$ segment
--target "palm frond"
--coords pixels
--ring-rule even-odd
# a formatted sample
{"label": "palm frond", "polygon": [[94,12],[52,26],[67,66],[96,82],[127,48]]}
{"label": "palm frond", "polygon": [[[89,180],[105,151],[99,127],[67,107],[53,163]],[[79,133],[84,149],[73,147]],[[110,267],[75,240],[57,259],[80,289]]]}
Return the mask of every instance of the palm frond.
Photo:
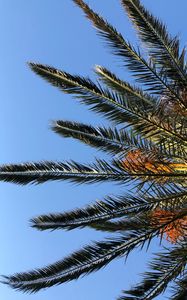
{"label": "palm frond", "polygon": [[136,217],[130,217],[130,215],[127,219],[126,217],[120,219],[116,221],[106,221],[94,223],[89,224],[88,227],[95,230],[102,232],[115,234],[117,233],[124,234],[124,232],[134,230],[139,226],[139,229],[141,229],[145,228],[146,224],[146,222],[142,222],[144,221],[142,219],[141,225],[138,218]]}
{"label": "palm frond", "polygon": [[[150,141],[143,139],[142,136],[134,135],[133,130],[127,129],[129,130],[122,129],[118,130],[115,126],[114,128],[109,127],[107,128],[103,126],[101,127],[95,127],[81,123],[69,121],[57,120],[59,121],[54,121],[52,127],[53,131],[65,137],[72,137],[79,140],[84,143],[91,146],[98,148],[101,150],[124,157],[125,153],[133,149],[139,149],[143,152],[148,154],[149,153],[155,154],[168,158],[169,154],[163,146],[156,145]],[[175,152],[170,150],[170,156],[175,158],[174,153]]]}
{"label": "palm frond", "polygon": [[51,286],[56,285],[79,278],[81,275],[88,274],[101,268],[107,265],[111,261],[116,258],[124,255],[128,255],[129,252],[139,245],[143,246],[146,241],[152,239],[157,233],[157,231],[153,230],[145,232],[145,230],[136,230],[136,233],[131,233],[113,240],[109,240],[102,242],[98,242],[90,246],[87,246],[81,250],[74,253],[70,256],[49,266],[42,269],[38,269],[30,272],[24,273],[18,273],[12,276],[5,276],[3,280],[7,284],[12,288],[26,292],[36,292],[40,290]]}
{"label": "palm frond", "polygon": [[94,183],[111,181],[122,184],[130,183],[130,189],[135,193],[118,196],[108,196],[103,199],[85,207],[65,212],[40,215],[31,220],[31,226],[39,230],[49,230],[63,229],[68,230],[87,227],[117,235],[109,239],[86,246],[61,260],[42,268],[3,277],[2,282],[15,289],[25,292],[33,293],[45,288],[64,283],[101,269],[114,259],[120,257],[127,258],[129,253],[137,247],[143,248],[146,243],[148,249],[153,237],[160,237],[161,243],[164,236],[168,242],[176,245],[156,255],[150,264],[150,270],[144,274],[142,282],[128,291],[124,291],[119,300],[152,300],[166,290],[170,282],[174,282],[172,300],[183,300],[187,295],[186,291],[187,279],[186,269],[187,259],[187,193],[186,189],[187,175],[187,128],[186,124],[187,92],[187,64],[185,60],[186,52],[183,48],[181,52],[178,38],[170,36],[165,25],[146,10],[139,0],[121,0],[122,4],[138,31],[140,38],[148,48],[148,54],[142,54],[139,49],[135,49],[117,30],[103,18],[92,10],[83,0],[73,0],[83,11],[96,28],[99,35],[105,39],[115,55],[121,56],[124,64],[133,74],[137,82],[142,83],[145,91],[139,87],[123,80],[106,68],[97,65],[95,71],[98,76],[96,83],[89,78],[70,74],[50,66],[33,63],[28,63],[31,69],[45,80],[62,91],[75,97],[82,103],[88,105],[91,110],[108,118],[117,127],[96,127],[78,122],[57,120],[53,123],[52,130],[64,137],[71,137],[111,154],[113,158],[109,161],[96,159],[94,163],[82,164],[74,161],[64,162],[55,162],[47,161],[4,165],[0,166],[0,181],[10,182],[23,185],[34,183],[38,184],[49,181],[64,180],[76,183]]}
{"label": "palm frond", "polygon": [[114,160],[109,163],[104,160],[96,160],[95,163],[86,165],[72,161],[68,162],[55,162],[47,161],[34,163],[14,164],[4,165],[0,167],[0,181],[10,182],[23,185],[30,183],[43,183],[48,181],[61,180],[66,180],[77,183],[90,183],[110,181],[114,181],[124,183],[126,183],[131,180],[138,180],[144,182],[152,181],[158,183],[164,181],[172,182],[178,179],[181,184],[186,181],[187,174],[186,171],[181,170],[177,171],[170,169],[165,170],[163,165],[155,174],[154,170],[150,170],[143,166],[139,171],[126,169],[120,160]]}
{"label": "palm frond", "polygon": [[[125,195],[120,196],[116,197],[112,196],[108,197],[103,201],[99,201],[82,209],[78,209],[71,211],[63,213],[42,215],[32,219],[31,221],[32,227],[36,228],[40,230],[45,230],[52,229],[50,230],[61,229],[72,230],[72,229],[84,227],[94,223],[93,227],[98,229],[97,225],[102,228],[103,224],[106,226],[106,222],[104,221],[124,216],[127,217],[139,214],[140,213],[146,213],[150,211],[154,210],[158,207],[164,207],[164,209],[172,209],[181,208],[182,205],[187,204],[187,192],[181,190],[181,192],[172,193],[158,198],[156,197],[152,197]],[[124,231],[124,227],[121,223],[115,224],[115,229],[116,233],[120,227],[120,231]]]}
{"label": "palm frond", "polygon": [[169,282],[177,278],[181,274],[184,269],[186,265],[186,260],[187,250],[184,244],[180,242],[180,244],[168,250],[163,253],[157,255],[150,265],[152,271],[146,272],[144,276],[144,281],[140,284],[134,288],[129,291],[124,292],[124,296],[117,299],[122,300],[149,300],[153,299],[160,294],[166,289]]}
{"label": "palm frond", "polygon": [[[113,165],[120,170],[124,172],[133,177],[134,173],[135,178],[140,180],[144,183],[148,183],[149,180],[155,182],[162,184],[167,182],[173,182],[177,183],[180,182],[180,184],[185,184],[187,175],[187,164],[177,164],[179,163],[170,164],[169,161],[165,161],[161,158],[154,159],[154,155],[150,160],[148,155],[148,163],[142,159],[145,157],[140,155],[137,159],[133,156],[133,152],[132,152],[126,156],[126,158],[121,160],[117,159],[113,160]],[[132,155],[132,157],[128,157],[128,155]]]}
{"label": "palm frond", "polygon": [[99,127],[95,127],[81,123],[76,122],[66,121],[59,120],[54,122],[52,126],[53,131],[65,137],[72,137],[79,140],[84,143],[92,146],[104,151],[114,154],[118,154],[123,151],[127,151],[132,146],[135,141],[135,137],[134,140],[127,131],[120,132],[117,128],[111,129],[113,128]]}
{"label": "palm frond", "polygon": [[157,72],[156,68],[152,65],[147,62],[140,53],[140,50],[136,51],[123,37],[117,30],[100,16],[96,13],[82,0],[73,0],[84,12],[87,18],[90,19],[94,26],[98,29],[98,33],[107,40],[108,44],[112,49],[114,53],[122,57],[125,62],[125,64],[129,69],[135,76],[138,81],[147,86],[151,89],[151,91],[156,93],[163,94],[163,91],[168,91],[170,95],[171,95],[177,99],[180,98],[176,90],[172,87],[170,85],[162,74],[162,72]]}
{"label": "palm frond", "polygon": [[167,140],[163,138],[157,145],[157,146],[159,149],[160,153],[164,153],[162,154],[169,158],[175,158],[184,163],[187,161],[187,148],[182,145],[181,144],[176,142],[174,139]]}
{"label": "palm frond", "polygon": [[100,79],[107,85],[115,91],[117,91],[120,93],[125,94],[125,96],[129,98],[129,100],[136,104],[138,103],[140,105],[144,107],[142,108],[149,110],[149,109],[153,110],[158,101],[157,97],[150,96],[150,94],[144,92],[144,91],[137,87],[131,85],[123,80],[119,79],[116,75],[107,69],[103,67],[99,66],[96,66],[95,69],[96,74],[99,75]]}
{"label": "palm frond", "polygon": [[[75,95],[79,99],[81,99],[81,103],[89,105],[93,111],[95,111],[105,115],[109,119],[118,124],[123,123],[130,121],[131,115],[129,111],[126,111],[125,98],[120,95],[112,93],[108,90],[102,88],[99,84],[97,85],[92,81],[90,79],[78,76],[74,76],[63,71],[55,69],[55,68],[39,64],[29,63],[30,66],[34,72],[42,77],[53,85],[59,88],[64,92]],[[136,120],[138,120],[135,115]]]}
{"label": "palm frond", "polygon": [[112,221],[111,220],[107,221],[103,220],[102,222],[91,223],[88,225],[89,227],[99,231],[114,233],[118,232],[123,234],[125,231],[129,231],[136,230],[136,228],[143,229],[147,228],[149,230],[154,228],[159,230],[161,237],[166,233],[169,239],[172,234],[174,228],[176,230],[176,224],[180,224],[180,228],[179,232],[177,227],[177,233],[185,232],[186,228],[182,224],[182,220],[186,217],[187,213],[186,206],[186,198],[184,203],[180,207],[178,203],[178,208],[172,205],[173,209],[177,209],[177,214],[169,214],[165,217],[166,212],[170,211],[171,207],[171,201],[169,205],[170,207],[168,211],[167,202],[160,202],[160,207],[164,207],[161,214],[157,215],[155,212],[159,206],[155,204],[155,209],[149,210],[140,211],[137,215],[130,214],[119,219]]}
{"label": "palm frond", "polygon": [[[174,81],[177,86],[182,89],[186,88],[187,82],[187,76],[186,71],[183,63],[184,51],[183,49],[182,58],[179,53],[179,41],[177,37],[172,39],[167,31],[166,27],[159,19],[154,17],[140,2],[139,0],[121,0],[122,4],[126,10],[130,18],[134,24],[137,30],[140,37],[149,49],[151,55],[159,66],[164,69],[165,74],[173,81]],[[181,97],[179,102],[187,108],[187,103]]]}
{"label": "palm frond", "polygon": [[187,288],[186,290],[187,284],[187,270],[179,277],[181,278],[179,278],[175,281],[175,285],[173,285],[173,290],[172,288],[173,292],[172,297],[171,296],[170,300],[185,300],[187,296]]}
{"label": "palm frond", "polygon": [[112,92],[107,89],[102,88],[99,84],[97,85],[89,79],[77,76],[73,76],[67,73],[45,65],[30,63],[30,65],[33,71],[55,86],[59,88],[63,91],[70,94],[75,94],[76,98],[81,98],[81,102],[90,106],[92,110],[105,115],[109,119],[118,124],[123,123],[128,123],[133,126],[137,133],[141,133],[145,137],[155,136],[164,135],[164,138],[171,137],[184,143],[187,143],[186,130],[183,125],[183,131],[179,130],[176,126],[173,119],[169,118],[164,118],[162,121],[158,116],[154,114],[154,111],[148,114],[147,109],[143,110],[138,104],[132,103],[125,96],[117,92]]}
{"label": "palm frond", "polygon": [[[116,128],[112,129],[112,128],[99,127],[95,128],[84,124],[74,122],[62,121],[56,121],[53,127],[54,131],[64,136],[69,137],[73,137],[79,139],[84,142],[93,146],[98,147],[102,150],[108,151],[112,153],[118,154],[122,151],[123,156],[127,150],[134,149],[140,149],[146,153],[156,153],[163,157],[168,158],[176,158],[182,160],[183,163],[185,163],[186,151],[185,147],[177,143],[177,139],[166,139],[166,137],[162,139],[156,145],[150,141],[143,139],[142,136],[134,136],[134,130],[128,130],[128,131],[123,128],[119,130]],[[144,134],[148,136],[150,135],[149,130],[153,129],[153,127],[149,128],[149,127],[140,123],[141,124],[136,124],[136,128],[141,128],[138,130],[144,130]],[[155,141],[155,136],[152,132],[150,138]],[[179,137],[178,133],[174,133],[174,137]],[[158,126],[161,127],[161,124]],[[167,126],[166,132],[168,128]]]}
{"label": "palm frond", "polygon": [[80,183],[106,181],[113,178],[114,182],[116,179],[121,177],[121,180],[125,180],[126,175],[121,172],[121,173],[113,167],[104,161],[98,160],[95,164],[91,165],[85,165],[71,161],[69,162],[52,162],[48,161],[35,163],[15,164],[9,165],[5,165],[0,167],[0,180],[2,181],[11,182],[24,185],[30,183],[41,183],[46,182],[52,180],[68,180],[73,182]]}

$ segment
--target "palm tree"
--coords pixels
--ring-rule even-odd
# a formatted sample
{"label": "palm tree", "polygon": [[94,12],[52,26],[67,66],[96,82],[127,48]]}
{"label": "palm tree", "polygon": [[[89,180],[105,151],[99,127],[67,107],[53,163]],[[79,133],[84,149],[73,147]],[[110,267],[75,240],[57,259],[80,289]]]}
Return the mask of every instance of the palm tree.
{"label": "palm tree", "polygon": [[47,267],[11,276],[4,276],[3,281],[13,288],[27,292],[36,292],[44,288],[63,283],[100,269],[117,257],[127,257],[130,251],[138,247],[149,246],[153,238],[157,236],[170,242],[170,246],[157,254],[150,264],[150,270],[144,274],[142,282],[128,291],[123,291],[122,296],[118,300],[137,299],[153,299],[167,288],[168,284],[173,283],[173,291],[172,300],[186,299],[187,267],[187,196],[186,185],[187,169],[187,130],[186,126],[187,106],[187,66],[185,60],[185,49],[181,49],[178,37],[171,37],[164,24],[143,7],[139,0],[121,0],[122,6],[126,11],[137,31],[140,38],[147,50],[147,54],[142,55],[140,50],[135,48],[111,25],[99,15],[92,10],[83,0],[73,0],[84,12],[87,18],[91,21],[101,37],[105,39],[114,54],[120,56],[126,66],[138,82],[138,86],[132,85],[119,78],[109,70],[101,66],[97,66],[95,70],[99,80],[96,84],[90,79],[79,76],[75,76],[49,66],[33,63],[29,63],[32,70],[50,83],[64,92],[74,95],[78,100],[87,105],[94,111],[108,118],[113,123],[112,127],[95,127],[85,124],[60,120],[53,123],[52,129],[64,137],[72,137],[112,155],[110,161],[98,160],[91,164],[82,164],[73,161],[67,162],[45,162],[5,165],[0,167],[0,180],[24,185],[30,183],[41,183],[51,180],[66,180],[78,183],[89,183],[113,181],[123,184],[131,182],[134,188],[132,193],[108,197],[84,208],[57,214],[42,215],[32,219],[32,226],[39,230],[50,230],[61,229],[70,230],[77,228],[91,227],[106,232],[117,233],[117,237],[94,243]]}

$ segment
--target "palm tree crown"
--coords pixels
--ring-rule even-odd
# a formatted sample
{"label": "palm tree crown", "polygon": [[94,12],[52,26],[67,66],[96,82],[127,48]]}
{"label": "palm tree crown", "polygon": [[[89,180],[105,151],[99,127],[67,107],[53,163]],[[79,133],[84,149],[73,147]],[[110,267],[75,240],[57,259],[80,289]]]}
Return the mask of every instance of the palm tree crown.
{"label": "palm tree crown", "polygon": [[80,102],[89,106],[91,110],[104,116],[113,122],[111,127],[96,126],[70,121],[57,120],[53,123],[52,130],[64,137],[72,137],[112,155],[110,161],[98,159],[93,164],[82,164],[73,161],[67,162],[54,162],[50,161],[31,163],[4,165],[0,167],[0,180],[24,185],[30,183],[41,183],[51,180],[66,180],[79,183],[89,183],[109,181],[119,182],[120,184],[133,183],[134,188],[132,193],[108,197],[84,208],[57,214],[41,215],[31,220],[33,227],[41,231],[60,229],[71,230],[75,228],[91,227],[103,231],[114,233],[118,233],[117,237],[94,243],[49,266],[31,271],[4,277],[3,281],[13,288],[27,292],[36,292],[45,288],[78,278],[82,275],[88,274],[105,266],[115,258],[122,256],[127,257],[130,251],[138,247],[143,247],[146,242],[150,244],[155,235],[166,239],[170,242],[171,246],[156,255],[150,265],[150,270],[144,274],[142,282],[128,291],[123,291],[119,300],[138,299],[148,300],[153,299],[165,290],[169,283],[173,282],[173,291],[172,300],[182,299],[186,298],[187,272],[186,268],[187,258],[187,193],[186,188],[187,166],[187,129],[186,125],[187,107],[187,65],[185,59],[185,49],[181,49],[178,37],[171,37],[163,23],[146,10],[139,0],[121,0],[122,5],[136,29],[140,38],[147,50],[147,55],[142,55],[140,49],[136,49],[110,24],[94,11],[82,0],[73,0],[84,12],[86,16],[92,23],[100,35],[108,44],[114,54],[120,56],[127,69],[131,72],[138,84],[133,85],[119,78],[111,71],[101,66],[96,66],[95,71],[98,77],[97,84],[88,78],[73,75],[49,66],[33,63],[28,63],[32,70],[50,83],[64,92],[75,96]]}

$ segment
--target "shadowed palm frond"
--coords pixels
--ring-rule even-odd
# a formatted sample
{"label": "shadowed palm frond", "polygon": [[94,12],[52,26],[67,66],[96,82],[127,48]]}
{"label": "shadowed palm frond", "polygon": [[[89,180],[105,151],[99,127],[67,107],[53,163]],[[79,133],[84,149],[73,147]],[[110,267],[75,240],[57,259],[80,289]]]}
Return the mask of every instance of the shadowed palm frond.
{"label": "shadowed palm frond", "polygon": [[[107,89],[103,89],[99,84],[97,85],[89,79],[78,76],[74,76],[62,71],[55,69],[55,68],[39,64],[30,63],[32,70],[53,85],[59,88],[64,92],[71,94],[73,94],[84,104],[90,105],[92,110],[104,114],[108,118],[114,122],[118,124],[123,123],[130,121],[132,115],[130,110],[126,109],[126,100],[123,96],[116,93],[112,93]],[[134,117],[137,122],[138,118],[134,115]]]}
{"label": "shadowed palm frond", "polygon": [[[72,229],[85,227],[93,223],[97,224],[92,227],[97,228],[102,227],[104,221],[125,216],[126,217],[130,217],[137,214],[142,213],[146,213],[154,210],[158,207],[164,207],[164,209],[178,209],[183,206],[187,205],[187,192],[181,190],[181,192],[172,193],[158,197],[135,197],[131,195],[125,195],[116,197],[112,196],[108,197],[103,201],[99,201],[82,209],[78,209],[68,212],[56,214],[41,215],[31,220],[32,227],[36,228],[40,230],[45,230],[52,229],[50,230],[61,229],[72,230]],[[124,226],[120,223],[116,224],[115,231],[117,231],[117,225],[121,232],[124,230]],[[107,222],[104,222],[105,227]]]}
{"label": "shadowed palm frond", "polygon": [[149,138],[153,135],[155,139],[161,135],[165,138],[171,137],[185,144],[187,143],[186,133],[186,129],[184,126],[177,128],[173,118],[168,117],[161,120],[157,114],[153,111],[148,113],[146,109],[145,110],[136,103],[131,103],[125,96],[117,92],[113,92],[103,88],[98,83],[97,85],[90,80],[79,76],[73,76],[67,73],[45,65],[30,63],[31,68],[34,72],[42,77],[53,85],[59,88],[63,91],[70,94],[75,94],[76,98],[81,98],[81,102],[90,106],[92,110],[105,115],[109,119],[118,124],[128,123],[133,126],[137,133],[141,133],[145,137]]}
{"label": "shadowed palm frond", "polygon": [[[94,126],[80,122],[59,120],[53,122],[51,130],[66,138],[74,138],[86,144],[108,153],[112,156],[109,161],[98,159],[93,163],[83,164],[72,161],[66,162],[56,162],[48,161],[17,164],[9,164],[0,166],[0,181],[9,182],[24,185],[31,183],[39,184],[50,181],[62,180],[80,184],[85,183],[112,182],[122,185],[128,183],[129,192],[120,196],[108,196],[82,208],[60,213],[49,213],[31,219],[31,226],[39,230],[55,230],[59,229],[70,230],[87,227],[96,230],[110,233],[112,238],[86,246],[61,260],[42,268],[9,276],[3,276],[2,282],[15,289],[25,292],[33,293],[49,287],[73,280],[100,269],[116,258],[121,257],[127,258],[129,253],[138,247],[143,248],[146,243],[148,249],[152,240],[156,237],[160,238],[161,246],[163,238],[172,245],[157,255],[150,264],[150,271],[144,273],[142,282],[128,291],[124,291],[119,300],[152,300],[166,290],[170,282],[174,282],[172,300],[182,300],[186,297],[187,273],[187,193],[186,189],[187,177],[187,74],[186,51],[181,48],[178,37],[171,38],[165,25],[146,10],[139,0],[120,0],[136,28],[140,37],[147,49],[146,53],[134,48],[111,24],[94,11],[82,0],[71,0],[82,9],[86,16],[93,24],[100,36],[104,38],[114,53],[122,58],[124,64],[131,72],[138,83],[134,85],[123,80],[106,68],[97,65],[95,69],[98,79],[96,83],[87,77],[70,74],[47,65],[29,63],[30,68],[38,75],[55,87],[68,94],[72,95],[82,103],[87,105],[91,110],[100,114],[112,122],[109,126]],[[143,85],[141,89],[139,82]]]}
{"label": "shadowed palm frond", "polygon": [[[76,122],[59,120],[54,122],[52,126],[53,131],[59,134],[64,137],[72,137],[81,141],[88,145],[98,148],[101,150],[124,157],[125,153],[133,149],[139,149],[143,152],[149,154],[155,154],[164,157],[168,158],[169,154],[167,150],[162,146],[156,145],[150,141],[144,139],[140,136],[136,135],[135,137],[133,130],[127,129],[129,130],[122,129],[118,130],[115,126],[114,128],[108,127],[95,127],[81,123]],[[170,154],[173,159],[175,147],[174,149],[170,149]]]}
{"label": "shadowed palm frond", "polygon": [[[143,247],[147,241],[149,246],[151,241],[160,231],[165,225],[174,222],[170,220],[165,223],[158,226],[151,225],[149,221],[143,220],[137,218],[136,227],[131,230],[130,232],[128,231],[117,239],[103,242],[98,242],[91,246],[88,246],[79,251],[74,253],[70,256],[47,267],[29,272],[23,273],[18,273],[12,276],[5,276],[3,281],[13,288],[27,292],[36,292],[44,288],[60,284],[64,282],[79,278],[81,275],[90,273],[99,269],[105,266],[112,260],[121,256],[128,256],[129,252],[133,250],[135,247],[139,246]],[[181,265],[179,266],[182,268],[186,262],[184,259],[186,254],[186,252],[185,253],[180,261]],[[170,254],[172,257],[179,256],[175,255],[171,252]],[[184,213],[182,211],[180,218]],[[175,263],[173,259],[173,264]],[[187,211],[185,211],[186,215]],[[186,251],[186,249],[182,250]]]}
{"label": "shadowed palm frond", "polygon": [[140,53],[140,50],[136,51],[123,37],[117,30],[100,16],[96,13],[82,0],[73,0],[84,12],[87,18],[90,19],[93,24],[98,30],[99,34],[107,40],[108,44],[113,50],[114,54],[116,54],[120,56],[124,59],[126,67],[134,74],[137,80],[146,86],[153,92],[155,91],[156,93],[163,94],[163,91],[167,92],[173,97],[181,101],[177,91],[168,83],[164,75],[162,72],[158,72],[154,65],[147,62]]}
{"label": "shadowed palm frond", "polygon": [[158,230],[153,229],[149,231],[141,230],[137,230],[133,233],[129,233],[113,240],[109,240],[102,242],[98,242],[90,246],[87,246],[81,250],[74,253],[70,256],[61,261],[56,262],[56,263],[42,269],[38,269],[30,272],[24,273],[18,273],[12,276],[5,276],[3,281],[10,286],[15,289],[21,290],[25,292],[36,292],[44,288],[60,284],[64,282],[79,278],[81,275],[88,274],[101,268],[105,266],[114,259],[121,256],[127,255],[133,249],[139,245],[143,246],[147,240],[151,240],[154,236],[158,234]]}
{"label": "shadowed palm frond", "polygon": [[[129,231],[136,230],[137,226],[140,229],[145,229],[149,230],[154,228],[159,230],[161,238],[161,240],[164,235],[169,242],[175,243],[177,239],[181,238],[186,232],[187,229],[184,223],[186,224],[187,218],[186,202],[179,208],[177,208],[177,212],[172,214],[167,208],[160,210],[158,206],[155,206],[155,210],[149,210],[142,212],[141,211],[136,215],[128,215],[119,219],[112,221],[105,221],[105,220],[101,222],[91,223],[88,225],[89,227],[99,231],[114,233],[116,232],[123,233]],[[163,207],[165,203],[163,202],[160,206]],[[160,213],[154,213],[158,211]],[[171,210],[171,211],[176,211],[176,210]]]}
{"label": "shadowed palm frond", "polygon": [[175,281],[175,285],[173,285],[173,293],[171,299],[172,300],[185,300],[187,296],[187,288],[186,290],[187,284],[187,269],[185,273],[180,276],[180,278],[179,278]]}
{"label": "shadowed palm frond", "polygon": [[[150,12],[145,9],[139,0],[121,0],[122,4],[125,8],[131,20],[134,24],[137,30],[140,37],[146,45],[151,55],[159,66],[164,69],[165,74],[181,89],[186,89],[187,81],[187,75],[182,57],[184,56],[184,49],[180,57],[179,51],[180,47],[178,37],[171,38],[167,31],[166,27],[159,19],[154,17]],[[185,101],[181,98],[179,101],[183,106],[187,108],[187,101]]]}
{"label": "shadowed palm frond", "polygon": [[165,139],[164,139],[160,141],[159,145],[156,146],[159,147],[160,152],[167,156],[167,157],[174,158],[178,158],[180,162],[181,161],[185,163],[187,160],[187,148],[182,145],[178,143],[174,140],[171,139],[170,141]]}
{"label": "shadowed palm frond", "polygon": [[178,179],[181,183],[186,180],[187,174],[184,170],[173,170],[169,167],[168,169],[164,169],[164,166],[160,167],[158,171],[150,170],[144,167],[139,170],[134,171],[134,169],[125,168],[119,160],[116,160],[110,163],[109,163],[104,160],[96,160],[96,163],[86,165],[78,163],[73,161],[67,162],[53,162],[49,161],[34,163],[17,164],[13,164],[5,165],[0,167],[0,181],[10,182],[23,185],[31,183],[43,183],[48,181],[63,180],[67,180],[71,182],[80,183],[90,183],[110,181],[114,181],[124,183],[128,182],[130,180],[139,180],[143,182],[149,181],[157,182],[162,181],[163,178],[170,182],[175,181]]}
{"label": "shadowed palm frond", "polygon": [[125,158],[121,160],[117,159],[113,161],[114,166],[125,172],[130,176],[134,176],[137,180],[139,179],[143,183],[147,183],[150,181],[160,184],[163,184],[167,182],[174,182],[178,183],[179,182],[185,186],[187,176],[187,172],[186,168],[187,164],[170,163],[169,161],[165,161],[161,158],[152,157],[146,156],[144,153],[143,156],[139,150],[135,151],[129,152]]}
{"label": "shadowed palm frond", "polygon": [[167,288],[168,283],[177,278],[183,271],[186,265],[186,259],[187,251],[185,243],[181,242],[180,244],[176,246],[171,249],[169,249],[163,253],[157,255],[150,265],[152,271],[146,272],[144,276],[144,281],[139,285],[129,291],[123,293],[126,294],[118,299],[120,300],[149,300],[153,299]]}
{"label": "shadowed palm frond", "polygon": [[7,165],[0,167],[0,180],[24,185],[30,183],[41,183],[46,182],[52,180],[68,180],[72,182],[80,183],[106,181],[112,179],[117,181],[116,175],[119,175],[118,179],[125,180],[128,174],[121,173],[115,168],[110,165],[106,162],[101,160],[97,160],[96,164],[90,165],[86,165],[78,163],[72,161],[68,162],[48,162],[50,161],[35,163],[29,163],[21,164]]}
{"label": "shadowed palm frond", "polygon": [[117,128],[112,129],[112,128],[99,127],[95,127],[81,123],[76,122],[66,121],[59,120],[54,122],[52,126],[53,131],[65,137],[72,137],[81,141],[88,145],[90,145],[104,151],[108,152],[112,154],[118,154],[123,151],[124,152],[129,150],[135,143],[136,139],[131,137],[129,133],[125,131],[122,132],[117,130]]}
{"label": "shadowed palm frond", "polygon": [[110,72],[109,70],[105,68],[100,66],[96,66],[95,69],[96,74],[99,75],[100,79],[107,85],[115,91],[117,91],[128,97],[130,101],[131,101],[137,105],[137,103],[148,110],[150,109],[153,110],[158,101],[158,99],[143,91],[139,88],[131,85],[129,83],[122,80],[118,78],[115,74]]}

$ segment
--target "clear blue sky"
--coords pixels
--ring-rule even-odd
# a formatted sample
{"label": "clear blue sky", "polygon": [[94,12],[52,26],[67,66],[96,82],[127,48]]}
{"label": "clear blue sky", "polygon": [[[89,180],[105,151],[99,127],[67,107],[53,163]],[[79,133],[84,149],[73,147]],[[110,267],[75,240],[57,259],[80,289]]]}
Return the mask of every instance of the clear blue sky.
{"label": "clear blue sky", "polygon": [[[112,56],[104,44],[97,36],[90,24],[83,16],[82,12],[69,0],[34,0],[30,1],[20,0],[0,0],[0,33],[1,45],[0,49],[1,79],[0,97],[1,101],[0,121],[1,154],[0,163],[8,163],[45,160],[67,160],[72,159],[82,162],[94,161],[94,157],[104,157],[103,153],[97,151],[70,139],[63,139],[49,130],[50,120],[63,119],[80,121],[95,124],[106,124],[105,120],[88,111],[86,107],[80,105],[69,96],[63,94],[43,81],[28,69],[26,62],[31,61],[52,65],[73,73],[93,76],[93,65],[98,64],[111,68],[124,78],[129,79],[129,75],[117,58]],[[91,240],[102,239],[106,235],[90,230],[77,230],[70,232],[37,232],[29,227],[29,219],[39,214],[61,211],[84,205],[102,197],[109,193],[119,194],[126,189],[112,184],[77,186],[62,182],[51,182],[43,185],[22,187],[11,184],[0,183],[1,196],[0,207],[0,234],[1,238],[0,265],[0,274],[11,274],[15,272],[29,270],[35,267],[40,267],[53,262],[65,256]],[[6,286],[0,286],[0,297],[4,300],[49,300],[53,299],[88,300],[102,299],[112,300],[131,284],[139,279],[136,275],[145,269],[146,255],[138,251],[135,255],[130,255],[126,266],[123,259],[117,260],[104,269],[80,280],[49,289],[33,295],[26,295],[13,291]],[[164,0],[151,1],[144,0],[143,3],[166,22],[171,32],[180,35],[183,44],[187,42],[186,16],[187,0],[176,1]],[[96,9],[121,30],[130,41],[137,43],[132,29],[117,0],[88,0],[89,4]],[[154,242],[152,247],[155,252],[157,242]],[[160,300],[165,299],[161,295]]]}

